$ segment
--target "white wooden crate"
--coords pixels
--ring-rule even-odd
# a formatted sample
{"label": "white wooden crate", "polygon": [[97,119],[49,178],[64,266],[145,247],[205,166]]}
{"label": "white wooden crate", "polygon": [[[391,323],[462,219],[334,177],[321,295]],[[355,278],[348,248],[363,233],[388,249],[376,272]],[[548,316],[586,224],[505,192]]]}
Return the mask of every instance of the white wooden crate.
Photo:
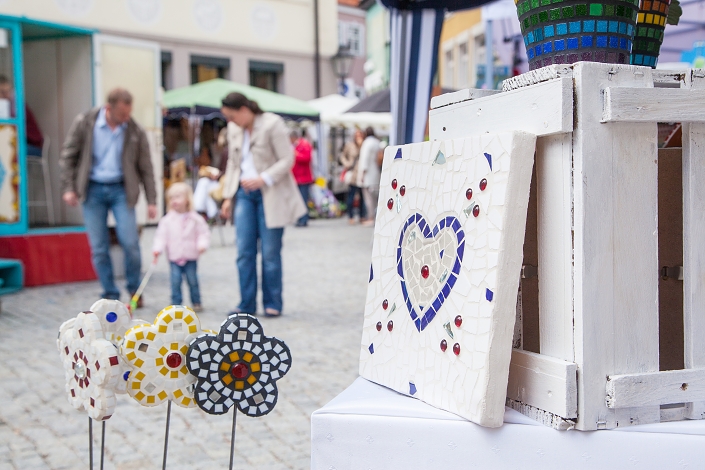
{"label": "white wooden crate", "polygon": [[[538,135],[535,163],[538,249],[538,297],[540,354],[514,349],[506,398],[508,405],[555,428],[587,430],[605,429],[672,419],[705,419],[705,243],[701,240],[705,231],[705,71],[698,69],[681,72],[664,72],[636,66],[589,63],[578,63],[571,66],[549,66],[506,81],[502,93],[465,90],[433,99],[429,123],[430,140],[443,140],[490,132],[521,130]],[[683,268],[684,370],[659,371],[658,151],[657,146],[657,122],[683,122],[682,175],[683,209]]]}

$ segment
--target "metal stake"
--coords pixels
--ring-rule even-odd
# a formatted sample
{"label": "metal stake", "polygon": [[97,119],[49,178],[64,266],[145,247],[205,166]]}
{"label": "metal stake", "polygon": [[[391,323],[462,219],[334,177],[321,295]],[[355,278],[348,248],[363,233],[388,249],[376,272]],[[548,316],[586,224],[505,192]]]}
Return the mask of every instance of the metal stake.
{"label": "metal stake", "polygon": [[166,426],[165,435],[164,448],[163,461],[162,470],[166,469],[167,456],[170,421],[171,405],[171,400],[168,401],[167,410]]}
{"label": "metal stake", "polygon": [[105,421],[102,421],[102,428],[101,447],[100,468],[102,470],[103,470],[104,466],[104,453],[105,435],[106,425]]}
{"label": "metal stake", "polygon": [[93,468],[93,439],[92,424],[92,420],[90,416],[88,417],[89,423],[89,466],[90,470],[94,469]]}
{"label": "metal stake", "polygon": [[233,468],[234,452],[234,448],[236,429],[237,406],[233,406],[233,419],[231,439],[230,460],[229,469],[232,470]]}

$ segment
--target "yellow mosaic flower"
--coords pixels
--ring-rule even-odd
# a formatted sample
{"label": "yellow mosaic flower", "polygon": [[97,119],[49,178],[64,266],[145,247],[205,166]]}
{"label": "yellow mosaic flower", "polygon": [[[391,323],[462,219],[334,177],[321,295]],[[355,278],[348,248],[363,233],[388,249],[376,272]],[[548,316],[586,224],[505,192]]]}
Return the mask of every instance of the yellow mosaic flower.
{"label": "yellow mosaic flower", "polygon": [[199,319],[193,310],[185,306],[173,305],[163,309],[157,316],[153,324],[139,325],[130,329],[125,333],[124,340],[120,349],[121,354],[131,367],[127,385],[127,392],[143,406],[155,406],[169,400],[182,407],[189,408],[196,406],[193,394],[193,388],[196,378],[190,374],[186,365],[186,355],[190,342],[197,337],[205,333],[201,328]]}

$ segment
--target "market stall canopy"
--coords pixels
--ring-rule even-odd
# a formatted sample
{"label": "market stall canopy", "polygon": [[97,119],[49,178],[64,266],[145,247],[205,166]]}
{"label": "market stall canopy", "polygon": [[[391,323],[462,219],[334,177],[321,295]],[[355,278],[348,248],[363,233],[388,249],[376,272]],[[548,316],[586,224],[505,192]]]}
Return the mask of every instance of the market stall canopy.
{"label": "market stall canopy", "polygon": [[339,125],[349,127],[353,127],[364,128],[369,126],[378,129],[386,130],[388,131],[392,123],[392,116],[390,112],[348,112],[332,118],[327,121],[328,124],[333,125]]}
{"label": "market stall canopy", "polygon": [[359,101],[357,98],[350,98],[337,94],[332,94],[322,97],[307,101],[307,104],[319,112],[321,121],[325,122],[346,112]]}
{"label": "market stall canopy", "polygon": [[228,93],[235,92],[241,93],[251,100],[256,101],[262,110],[278,114],[287,119],[319,121],[319,112],[304,101],[268,90],[237,83],[223,79],[213,79],[207,81],[165,92],[163,99],[163,107],[167,108],[170,114],[178,113],[191,114],[197,114],[203,116],[214,116],[218,114],[221,107],[221,101]]}
{"label": "market stall canopy", "polygon": [[366,112],[377,113],[388,113],[391,111],[390,98],[390,92],[389,88],[387,88],[372,94],[361,100],[354,106],[346,111],[350,113]]}

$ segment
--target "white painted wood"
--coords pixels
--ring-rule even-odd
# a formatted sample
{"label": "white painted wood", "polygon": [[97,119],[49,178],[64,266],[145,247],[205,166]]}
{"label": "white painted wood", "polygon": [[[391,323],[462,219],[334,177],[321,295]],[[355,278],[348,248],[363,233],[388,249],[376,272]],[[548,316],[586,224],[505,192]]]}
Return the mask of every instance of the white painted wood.
{"label": "white painted wood", "polygon": [[544,425],[557,430],[569,430],[574,428],[575,424],[574,420],[568,420],[549,412],[518,401],[507,398],[505,405],[527,416]]}
{"label": "white painted wood", "polygon": [[660,422],[678,421],[686,419],[686,406],[683,404],[679,404],[675,405],[668,405],[660,407]]}
{"label": "white painted wood", "polygon": [[[684,307],[684,356],[686,368],[694,368],[705,367],[705,244],[702,239],[705,232],[705,124],[685,123],[683,127],[683,211],[684,237],[683,241]],[[705,419],[705,401],[686,404],[686,416],[691,419]],[[700,90],[705,89],[705,70],[694,70],[688,78],[686,86]]]}
{"label": "white painted wood", "polygon": [[672,85],[679,88],[685,84],[686,76],[689,72],[683,71],[672,71],[656,69],[652,71],[654,86],[665,85]]}
{"label": "white painted wood", "polygon": [[558,78],[572,78],[573,65],[554,65],[545,67],[528,72],[515,77],[508,78],[503,81],[502,90],[504,92],[529,86]]}
{"label": "white painted wood", "polygon": [[624,409],[618,413],[606,407],[605,399],[606,376],[617,374],[658,371],[657,244],[657,170],[656,123],[600,123],[602,112],[601,90],[609,86],[644,88],[653,86],[650,70],[631,66],[591,63],[574,64],[576,126],[573,147],[575,279],[574,306],[575,338],[575,361],[578,365],[578,414],[577,429],[588,430],[660,421],[659,406]]}
{"label": "white painted wood", "polygon": [[629,87],[607,87],[604,91],[604,109],[602,122],[705,122],[705,89],[661,88],[650,88],[636,89]]}
{"label": "white painted wood", "polygon": [[470,100],[477,99],[487,96],[490,96],[502,92],[498,90],[472,89],[464,89],[455,92],[447,93],[431,98],[431,102],[430,109],[436,109],[445,106]]}
{"label": "white painted wood", "polygon": [[577,387],[576,364],[525,351],[515,349],[512,353],[507,391],[507,397],[511,399],[554,414],[565,419],[576,418],[577,414]]}
{"label": "white painted wood", "polygon": [[573,327],[573,262],[572,229],[572,133],[566,133],[537,139],[536,168],[538,205],[539,305],[540,350],[541,354],[571,362],[574,362]]}
{"label": "white painted wood", "polygon": [[697,369],[676,370],[637,374],[629,374],[612,376],[608,377],[606,388],[607,396],[606,400],[608,408],[621,408],[650,405],[662,405],[705,400],[705,368]]}
{"label": "white painted wood", "polygon": [[429,117],[429,132],[430,140],[439,140],[452,139],[490,132],[499,132],[511,130],[520,130],[540,136],[569,132],[573,130],[573,104],[572,81],[567,78],[560,78],[521,89],[497,94],[474,100],[466,101],[431,110]]}

